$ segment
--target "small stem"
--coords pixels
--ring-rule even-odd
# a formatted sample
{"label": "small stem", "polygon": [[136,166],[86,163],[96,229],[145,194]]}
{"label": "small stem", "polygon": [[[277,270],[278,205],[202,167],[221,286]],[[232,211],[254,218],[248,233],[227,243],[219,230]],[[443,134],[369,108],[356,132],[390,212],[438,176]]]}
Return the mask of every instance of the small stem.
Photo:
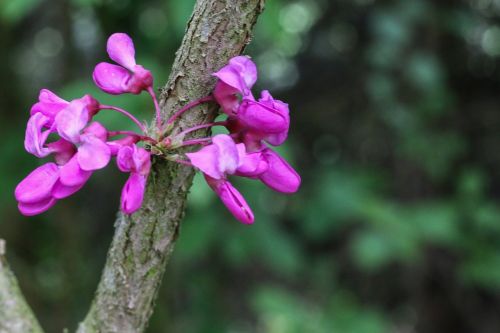
{"label": "small stem", "polygon": [[203,145],[208,144],[208,142],[213,138],[202,138],[198,139],[194,139],[185,141],[178,147],[183,147],[193,145]]}
{"label": "small stem", "polygon": [[152,87],[150,85],[147,90],[150,95],[152,98],[155,108],[156,120],[156,124],[158,132],[162,131],[161,130],[162,125],[161,112],[156,96]]}
{"label": "small stem", "polygon": [[178,163],[183,165],[192,167],[193,165],[192,166],[191,162],[183,160],[174,160],[174,162]]}
{"label": "small stem", "polygon": [[141,141],[148,141],[153,143],[157,143],[157,141],[150,137],[139,134],[132,131],[109,131],[108,133],[110,137],[121,135],[126,135],[138,137]]}
{"label": "small stem", "polygon": [[224,121],[219,121],[221,122],[216,122],[198,125],[191,128],[189,128],[177,134],[176,136],[182,137],[189,133],[200,129],[207,128],[215,126],[226,126],[228,122]]}
{"label": "small stem", "polygon": [[146,133],[146,129],[144,125],[136,118],[131,114],[125,110],[118,107],[113,106],[109,105],[101,105],[100,108],[101,110],[105,109],[112,110],[116,111],[126,116],[130,119],[140,128],[143,133]]}
{"label": "small stem", "polygon": [[171,116],[166,123],[167,126],[171,124],[181,115],[186,111],[194,107],[203,103],[212,101],[215,99],[211,96],[207,96],[205,97],[204,97],[194,101],[187,104]]}

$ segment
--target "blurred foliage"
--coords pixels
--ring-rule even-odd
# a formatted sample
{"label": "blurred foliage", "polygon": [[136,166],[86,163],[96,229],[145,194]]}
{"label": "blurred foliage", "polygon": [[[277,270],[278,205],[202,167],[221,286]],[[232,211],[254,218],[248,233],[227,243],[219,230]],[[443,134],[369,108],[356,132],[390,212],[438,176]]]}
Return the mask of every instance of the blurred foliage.
{"label": "blurred foliage", "polygon": [[[298,195],[280,196],[260,185],[241,179],[237,184],[255,210],[257,223],[250,227],[235,223],[200,177],[196,177],[189,199],[188,211],[172,261],[169,265],[149,332],[258,332],[281,333],[310,332],[372,333],[497,332],[500,325],[500,153],[500,0],[292,0],[269,0],[246,53],[253,56],[259,67],[259,89],[267,89],[291,106],[293,123],[289,143],[280,150],[303,175],[303,185]],[[41,216],[29,219],[19,216],[11,193],[17,182],[39,162],[22,150],[23,132],[28,111],[41,87],[51,88],[70,100],[88,91],[104,102],[116,103],[147,119],[152,114],[147,96],[105,96],[92,85],[91,68],[105,58],[105,39],[111,32],[126,31],[135,38],[139,62],[152,69],[158,88],[164,83],[195,1],[41,0],[18,0],[0,2],[0,126],[4,139],[0,147],[0,218],[0,235],[9,242],[9,257],[28,297],[49,332],[65,327],[73,328],[86,312],[96,285],[113,230],[113,221],[124,176],[112,168],[96,174],[84,190]],[[111,128],[124,126],[122,117],[104,113],[99,118]]]}

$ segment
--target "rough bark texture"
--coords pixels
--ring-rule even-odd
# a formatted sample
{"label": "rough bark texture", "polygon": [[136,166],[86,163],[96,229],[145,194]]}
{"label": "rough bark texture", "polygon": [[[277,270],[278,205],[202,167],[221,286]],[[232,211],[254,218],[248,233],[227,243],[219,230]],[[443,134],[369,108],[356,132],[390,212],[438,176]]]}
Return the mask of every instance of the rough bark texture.
{"label": "rough bark texture", "polygon": [[41,333],[42,329],[35,318],[30,308],[24,299],[15,277],[11,271],[4,257],[5,251],[5,242],[0,239],[0,333]]}
{"label": "rough bark texture", "polygon": [[[100,283],[89,313],[78,329],[79,333],[107,332],[135,333],[144,331],[150,318],[167,261],[172,251],[184,212],[186,196],[191,185],[194,172],[191,168],[157,159],[154,162],[142,210],[131,216],[118,215],[115,226],[116,229]],[[198,0],[196,4],[181,46],[177,53],[169,80],[161,94],[160,103],[164,119],[188,102],[208,95],[213,88],[215,81],[211,74],[225,64],[233,56],[240,54],[250,39],[252,28],[264,5],[264,0]],[[214,109],[207,104],[187,112],[176,124],[176,131],[201,123],[211,121],[214,116]]]}

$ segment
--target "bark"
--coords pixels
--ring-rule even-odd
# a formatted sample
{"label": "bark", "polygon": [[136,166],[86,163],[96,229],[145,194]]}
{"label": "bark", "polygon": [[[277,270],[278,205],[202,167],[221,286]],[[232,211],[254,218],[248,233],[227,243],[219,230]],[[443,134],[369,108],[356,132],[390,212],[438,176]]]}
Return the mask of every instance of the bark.
{"label": "bark", "polygon": [[[166,265],[179,231],[179,226],[183,216],[187,194],[191,185],[194,172],[192,168],[158,159],[154,159],[143,206],[136,214],[130,216],[118,215],[115,225],[115,233],[101,279],[91,308],[85,319],[78,327],[78,333],[109,332],[144,332],[151,315]],[[188,102],[208,95],[213,88],[215,81],[211,74],[227,63],[230,58],[241,53],[245,46],[250,40],[251,30],[264,6],[264,0],[198,0],[188,24],[187,30],[181,45],[177,52],[169,80],[161,92],[160,103],[164,119]],[[215,115],[215,109],[209,105],[202,105],[186,113],[176,124],[176,131],[202,123],[211,121]]]}
{"label": "bark", "polygon": [[5,242],[0,239],[0,333],[39,333],[43,332],[39,324],[35,318],[30,308],[24,299],[14,275],[11,271],[4,256],[5,254]]}

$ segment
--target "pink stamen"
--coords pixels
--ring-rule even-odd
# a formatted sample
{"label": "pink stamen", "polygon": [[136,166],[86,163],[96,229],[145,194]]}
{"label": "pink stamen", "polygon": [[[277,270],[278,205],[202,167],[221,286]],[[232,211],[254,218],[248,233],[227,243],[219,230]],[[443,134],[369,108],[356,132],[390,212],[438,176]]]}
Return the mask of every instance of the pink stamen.
{"label": "pink stamen", "polygon": [[113,110],[118,112],[124,115],[130,119],[140,128],[143,133],[146,133],[146,129],[144,125],[136,118],[131,114],[125,110],[118,107],[113,106],[109,105],[101,105],[100,108],[102,110],[106,109],[109,110]]}
{"label": "pink stamen", "polygon": [[205,97],[204,97],[194,101],[187,104],[171,116],[166,123],[167,126],[171,124],[181,115],[186,111],[194,107],[203,103],[212,101],[215,99],[211,96],[207,96]]}

